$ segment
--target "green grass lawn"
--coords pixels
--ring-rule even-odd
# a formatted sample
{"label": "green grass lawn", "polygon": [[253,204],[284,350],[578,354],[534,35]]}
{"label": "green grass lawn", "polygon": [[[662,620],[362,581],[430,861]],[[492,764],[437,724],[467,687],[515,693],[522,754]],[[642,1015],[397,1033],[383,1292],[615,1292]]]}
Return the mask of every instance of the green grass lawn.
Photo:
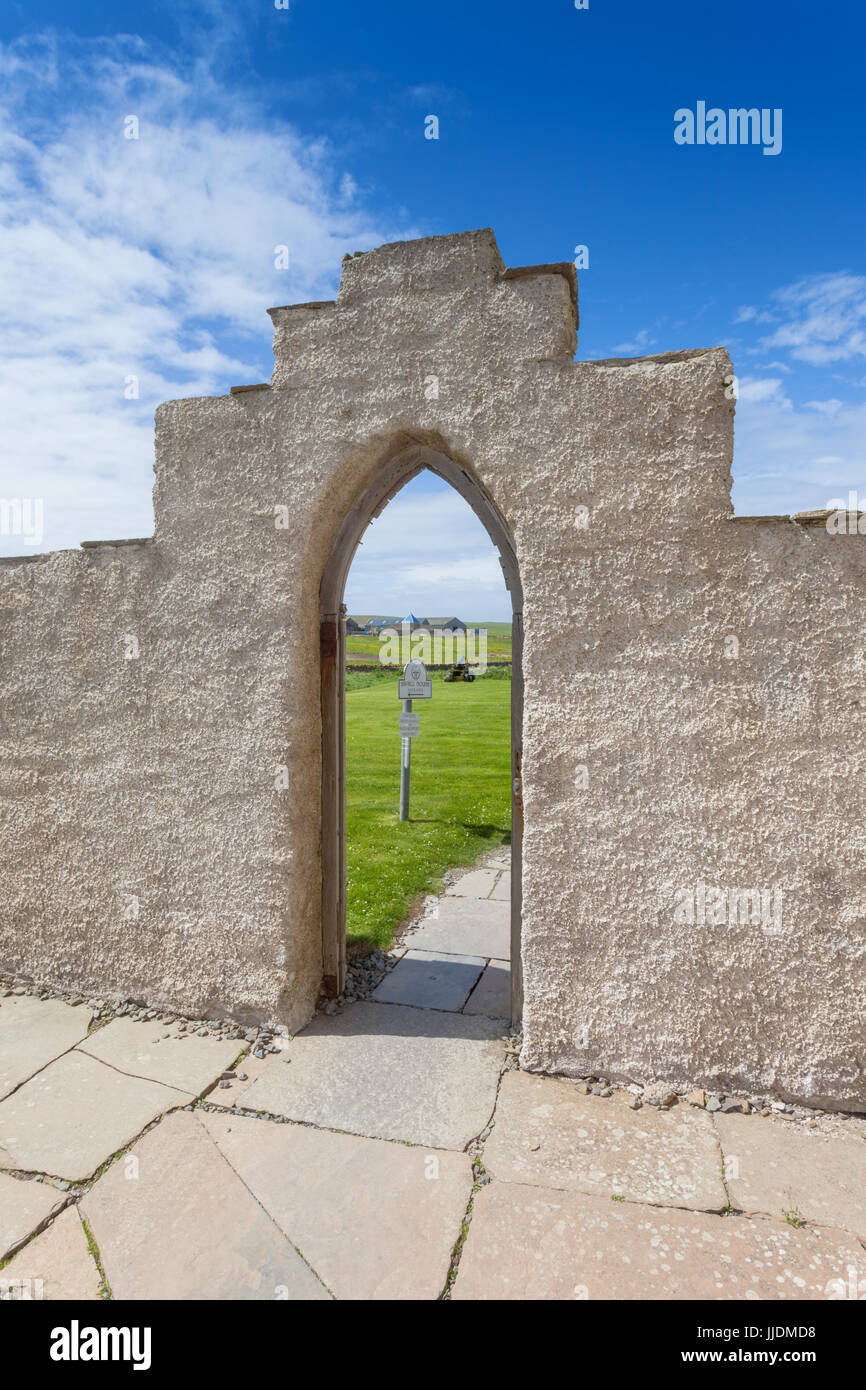
{"label": "green grass lawn", "polygon": [[487,621],[470,619],[465,621],[467,622],[467,627],[476,628],[485,628],[488,634],[488,639],[495,637],[506,637],[510,643],[512,631],[512,625],[511,621],[505,622]]}
{"label": "green grass lawn", "polygon": [[402,823],[398,819],[400,752],[398,717],[401,708],[394,674],[373,672],[347,676],[346,723],[347,759],[347,933],[350,943],[367,940],[385,948],[416,897],[441,886],[441,876],[449,867],[473,863],[482,852],[510,839],[510,682],[505,671],[487,675],[470,684],[459,682],[448,684],[434,674],[432,700],[413,703],[420,714],[421,735],[412,742],[410,822]]}
{"label": "green grass lawn", "polygon": [[[511,623],[486,623],[480,622],[469,626],[487,629],[487,656],[489,664],[497,660],[506,660],[511,658]],[[365,660],[378,660],[380,649],[379,638],[372,634],[349,634],[346,639],[346,653],[348,662]]]}

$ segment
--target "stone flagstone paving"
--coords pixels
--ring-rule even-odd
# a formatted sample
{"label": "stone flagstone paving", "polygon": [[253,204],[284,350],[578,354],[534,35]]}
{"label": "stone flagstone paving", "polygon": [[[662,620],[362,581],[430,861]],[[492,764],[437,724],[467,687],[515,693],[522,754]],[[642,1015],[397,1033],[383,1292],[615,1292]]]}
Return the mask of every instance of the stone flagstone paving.
{"label": "stone flagstone paving", "polygon": [[73,1008],[57,1000],[41,1000],[29,996],[13,997],[5,999],[0,1015],[0,1099],[63,1052],[86,1037],[92,1016],[91,1011],[83,1006]]}
{"label": "stone flagstone paving", "polygon": [[493,1183],[480,1194],[453,1296],[458,1299],[595,1300],[644,1299],[824,1299],[835,1280],[846,1281],[849,1266],[866,1269],[866,1251],[852,1235],[840,1230],[797,1231],[779,1221],[751,1220],[628,1203],[614,1204],[608,1199],[511,1183]]}
{"label": "stone flagstone paving", "polygon": [[494,1130],[485,1148],[485,1167],[493,1178],[513,1183],[526,1183],[558,1189],[572,1189],[609,1198],[614,1194],[635,1202],[703,1210],[723,1210],[728,1198],[721,1176],[721,1153],[711,1114],[681,1105],[667,1111],[646,1107],[637,1112],[630,1109],[622,1092],[600,1105],[598,1096],[580,1094],[572,1083],[513,1070],[503,1077]]}
{"label": "stone flagstone paving", "polygon": [[457,1011],[464,1007],[487,965],[485,958],[409,950],[373,992],[372,999],[377,1002],[408,1004],[451,1011]]}
{"label": "stone flagstone paving", "polygon": [[0,1001],[0,1298],[39,1296],[49,1299],[374,1300],[842,1299],[866,1292],[866,1122],[858,1118],[795,1122],[793,1115],[717,1113],[669,1096],[654,1107],[623,1088],[521,1073],[509,1035],[509,857],[499,850],[474,869],[453,875],[447,891],[400,944],[404,954],[367,999],[318,1016],[293,1039],[220,1039],[158,1020],[96,1020],[88,1007],[8,992]]}
{"label": "stone flagstone paving", "polygon": [[351,1133],[458,1151],[464,1149],[492,1117],[503,1056],[502,1027],[497,1021],[442,1011],[368,1002],[352,1004],[335,1018],[318,1017],[289,1044],[285,1057],[262,1069],[258,1078],[237,1096],[237,1103],[245,1108]]}
{"label": "stone flagstone paving", "polygon": [[42,1232],[21,1249],[0,1273],[0,1289],[4,1280],[8,1286],[20,1288],[26,1282],[32,1298],[41,1298],[47,1301],[94,1300],[99,1297],[101,1280],[98,1268],[88,1247],[87,1238],[77,1206],[68,1207]]}

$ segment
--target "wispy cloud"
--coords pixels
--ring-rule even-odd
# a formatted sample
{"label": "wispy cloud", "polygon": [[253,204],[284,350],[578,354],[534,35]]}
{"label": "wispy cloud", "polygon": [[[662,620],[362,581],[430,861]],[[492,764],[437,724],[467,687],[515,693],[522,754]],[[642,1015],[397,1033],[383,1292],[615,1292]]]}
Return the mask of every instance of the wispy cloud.
{"label": "wispy cloud", "polygon": [[511,607],[498,556],[482,524],[462,498],[447,485],[422,475],[400,492],[370,526],[357,553],[349,575],[346,602],[350,613],[400,614],[412,610],[420,616],[458,616],[465,619],[509,620]]}
{"label": "wispy cloud", "polygon": [[771,292],[763,304],[739,309],[734,322],[752,325],[759,336],[738,346],[735,355],[739,362],[767,358],[765,367],[740,378],[735,427],[734,500],[740,514],[781,513],[826,506],[829,499],[866,484],[866,403],[862,399],[863,381],[842,382],[839,372],[866,354],[866,277],[841,272],[809,276]]}
{"label": "wispy cloud", "polygon": [[798,406],[783,389],[779,378],[744,378],[740,381],[735,423],[734,504],[738,514],[773,514],[825,507],[833,496],[845,495],[851,487],[866,493],[866,402],[846,403],[834,398],[823,401],[813,400]]}
{"label": "wispy cloud", "polygon": [[612,349],[613,353],[625,355],[639,355],[646,354],[649,348],[655,344],[656,339],[651,336],[650,330],[642,329],[636,333],[633,341],[625,342],[615,345]]}
{"label": "wispy cloud", "polygon": [[866,357],[866,277],[843,272],[811,275],[774,292],[767,307],[759,313],[754,307],[740,310],[734,321],[740,323],[753,320],[765,324],[776,324],[773,330],[760,339],[755,350],[761,352],[780,348],[788,350],[792,358],[816,366],[855,360]]}
{"label": "wispy cloud", "polygon": [[744,377],[738,382],[738,400],[743,403],[747,402],[782,401],[790,405],[781,389],[781,378],[766,378]]}
{"label": "wispy cloud", "polygon": [[[152,411],[162,399],[223,391],[236,382],[266,379],[271,370],[269,304],[333,296],[342,254],[413,233],[412,229],[379,225],[357,201],[353,177],[327,145],[261,113],[250,94],[224,94],[209,77],[206,56],[196,54],[192,71],[183,71],[133,37],[85,43],[44,35],[0,49],[0,69],[6,82],[0,114],[2,216],[0,220],[0,496],[44,497],[46,529],[43,549],[75,546],[82,539],[151,534]],[[0,536],[2,554],[25,549],[17,536]],[[276,247],[289,249],[289,269],[275,268]],[[125,138],[131,115],[138,120],[138,139]]]}

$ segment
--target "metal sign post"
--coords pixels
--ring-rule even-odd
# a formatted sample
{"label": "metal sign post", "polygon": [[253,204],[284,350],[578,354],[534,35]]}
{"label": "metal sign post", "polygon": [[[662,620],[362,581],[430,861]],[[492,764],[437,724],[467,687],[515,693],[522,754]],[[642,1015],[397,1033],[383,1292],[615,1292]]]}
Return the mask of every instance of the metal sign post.
{"label": "metal sign post", "polygon": [[399,730],[401,738],[401,762],[399,820],[405,822],[409,820],[410,778],[411,764],[411,740],[420,734],[420,715],[412,711],[413,699],[432,699],[432,683],[422,662],[413,658],[405,666],[403,676],[398,682],[398,696],[402,701],[402,711],[399,722]]}
{"label": "metal sign post", "polygon": [[[410,774],[411,765],[411,735],[401,737],[401,762],[399,820],[404,821],[409,821]],[[412,700],[407,698],[403,702],[403,715],[401,719],[401,733],[403,732],[404,717],[412,711]]]}

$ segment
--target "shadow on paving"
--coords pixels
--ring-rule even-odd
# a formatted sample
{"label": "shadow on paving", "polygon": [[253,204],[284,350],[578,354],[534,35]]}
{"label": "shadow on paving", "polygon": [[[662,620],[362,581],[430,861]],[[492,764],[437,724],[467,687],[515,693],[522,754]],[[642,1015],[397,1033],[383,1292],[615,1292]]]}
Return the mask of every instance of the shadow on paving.
{"label": "shadow on paving", "polygon": [[487,1018],[393,1004],[363,1002],[349,1005],[340,1016],[319,1017],[293,1038],[283,1059],[268,1059],[257,1078],[240,1092],[236,1099],[240,1107],[352,1133],[460,1151],[482,1130],[492,1114],[501,1067],[505,1057],[503,1022]]}
{"label": "shadow on paving", "polygon": [[506,1029],[504,1020],[476,1015],[468,1015],[444,1009],[374,1001],[348,1004],[340,1014],[333,1016],[318,1015],[296,1035],[295,1040],[309,1038],[373,1038],[384,1037],[414,1039],[458,1039],[480,1040],[502,1038]]}

